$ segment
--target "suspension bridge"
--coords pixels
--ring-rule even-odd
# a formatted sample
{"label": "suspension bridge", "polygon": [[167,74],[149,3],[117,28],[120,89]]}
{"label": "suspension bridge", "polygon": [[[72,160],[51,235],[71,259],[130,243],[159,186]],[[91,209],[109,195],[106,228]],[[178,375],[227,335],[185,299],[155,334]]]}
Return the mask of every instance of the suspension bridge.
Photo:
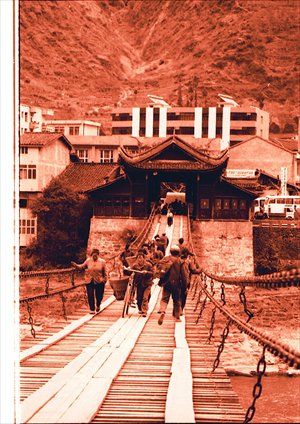
{"label": "suspension bridge", "polygon": [[[97,315],[86,314],[86,309],[80,308],[68,316],[68,293],[84,289],[84,283],[76,284],[74,268],[73,269],[20,273],[21,284],[28,278],[36,277],[45,279],[45,291],[34,296],[20,298],[20,304],[26,308],[32,336],[27,336],[20,342],[20,396],[19,407],[20,423],[134,423],[251,422],[255,413],[255,404],[262,392],[262,378],[266,371],[266,351],[280,357],[281,361],[294,368],[300,369],[300,353],[251,325],[253,314],[247,302],[245,289],[249,286],[270,289],[295,286],[300,286],[300,269],[260,277],[232,278],[218,277],[203,270],[199,276],[194,276],[181,322],[175,322],[172,316],[172,302],[169,303],[163,325],[157,325],[161,287],[153,283],[147,318],[140,316],[135,308],[129,308],[129,315],[122,318],[123,302],[116,300],[108,283],[100,311]],[[221,358],[228,334],[233,326],[262,346],[262,352],[258,362],[252,401],[247,410],[243,409],[222,364]],[[189,216],[175,216],[173,225],[168,227],[164,215],[159,222],[153,212],[132,247],[138,249],[146,239],[151,239],[158,233],[166,232],[169,239],[169,246],[183,236],[193,251],[193,244]],[[34,318],[35,302],[44,302],[46,309],[49,298],[60,298],[64,317],[43,332],[36,332]],[[236,286],[243,309],[242,316],[226,305],[226,288]],[[215,338],[216,312],[223,317],[225,323],[220,340]],[[51,278],[55,275],[60,275],[64,282],[62,287],[51,289]],[[212,311],[209,327],[203,319],[204,310],[210,304]],[[119,251],[107,261],[113,270]]]}

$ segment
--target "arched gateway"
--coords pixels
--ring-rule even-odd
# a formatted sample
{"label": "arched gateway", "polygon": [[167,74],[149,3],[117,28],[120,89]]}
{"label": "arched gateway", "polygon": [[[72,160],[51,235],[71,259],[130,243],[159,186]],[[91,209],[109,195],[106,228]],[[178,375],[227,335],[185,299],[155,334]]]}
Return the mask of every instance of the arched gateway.
{"label": "arched gateway", "polygon": [[217,157],[198,150],[176,136],[171,136],[162,142],[137,154],[129,154],[124,148],[120,148],[119,159],[119,164],[113,167],[109,175],[105,177],[104,183],[97,187],[87,191],[93,202],[94,208],[94,216],[101,216],[148,217],[152,203],[159,202],[164,187],[180,186],[186,195],[186,201],[191,207],[192,214],[195,219],[206,220],[210,219],[223,220],[249,219],[249,210],[256,194],[250,191],[234,185],[222,175],[227,166],[228,156],[228,150],[222,153]]}

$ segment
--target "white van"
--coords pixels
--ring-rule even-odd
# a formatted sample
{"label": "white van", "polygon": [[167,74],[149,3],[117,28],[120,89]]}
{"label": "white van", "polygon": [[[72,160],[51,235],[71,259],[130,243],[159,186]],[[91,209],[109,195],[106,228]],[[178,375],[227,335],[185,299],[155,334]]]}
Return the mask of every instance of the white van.
{"label": "white van", "polygon": [[264,213],[268,218],[273,217],[283,218],[288,219],[295,219],[295,212],[300,210],[300,196],[287,196],[279,195],[277,196],[267,196],[264,205]]}

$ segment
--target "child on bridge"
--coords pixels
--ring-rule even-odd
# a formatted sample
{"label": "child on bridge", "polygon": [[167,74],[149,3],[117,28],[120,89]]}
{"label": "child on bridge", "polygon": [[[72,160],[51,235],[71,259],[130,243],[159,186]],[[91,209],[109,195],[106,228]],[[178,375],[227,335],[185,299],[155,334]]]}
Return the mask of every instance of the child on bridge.
{"label": "child on bridge", "polygon": [[96,312],[98,313],[100,309],[101,302],[103,298],[105,285],[107,281],[107,276],[106,265],[105,260],[100,258],[99,255],[100,253],[98,249],[92,249],[91,256],[87,259],[82,264],[78,264],[72,261],[71,265],[79,269],[86,269],[85,274],[86,288],[89,306],[91,315],[95,313],[95,296],[96,298]]}

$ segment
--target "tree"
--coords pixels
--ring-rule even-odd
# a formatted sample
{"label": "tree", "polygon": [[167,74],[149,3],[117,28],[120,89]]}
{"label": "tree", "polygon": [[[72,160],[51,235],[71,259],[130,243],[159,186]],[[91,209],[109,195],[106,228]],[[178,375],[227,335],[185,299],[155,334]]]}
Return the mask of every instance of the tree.
{"label": "tree", "polygon": [[280,133],[280,129],[279,125],[274,122],[273,121],[270,125],[269,129],[270,133],[276,134]]}
{"label": "tree", "polygon": [[290,123],[286,123],[283,130],[283,133],[294,133],[295,131],[294,125]]}
{"label": "tree", "polygon": [[38,228],[38,234],[36,240],[30,249],[39,259],[54,266],[67,264],[73,259],[77,259],[81,251],[86,247],[89,231],[89,226],[91,214],[91,207],[87,197],[70,188],[59,179],[55,179],[42,191],[42,195],[33,202],[31,209],[33,214],[37,216]]}

